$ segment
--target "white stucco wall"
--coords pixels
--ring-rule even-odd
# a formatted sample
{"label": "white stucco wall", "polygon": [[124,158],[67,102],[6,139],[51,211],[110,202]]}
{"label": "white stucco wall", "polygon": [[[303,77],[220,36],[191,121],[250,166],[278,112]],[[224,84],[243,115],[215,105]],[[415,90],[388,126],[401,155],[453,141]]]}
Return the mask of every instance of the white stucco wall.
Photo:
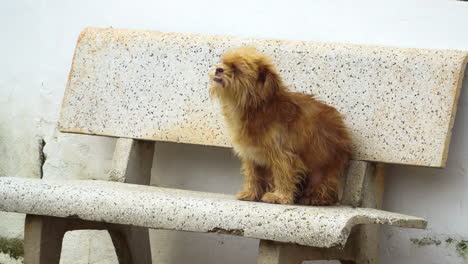
{"label": "white stucco wall", "polygon": [[[409,47],[453,49],[468,49],[468,3],[448,0],[418,1],[376,1],[368,0],[346,1],[266,1],[209,1],[205,0],[191,1],[60,1],[18,0],[0,2],[0,138],[0,175],[27,177],[40,177],[39,141],[43,139],[46,144],[44,150],[47,157],[43,169],[45,178],[90,178],[105,179],[110,165],[114,139],[62,134],[56,132],[55,127],[76,40],[82,28],[92,26],[231,35]],[[468,141],[465,137],[468,127],[468,93],[463,90],[446,170],[411,167],[390,166],[384,209],[428,218],[429,225],[426,231],[385,228],[382,237],[382,264],[468,263],[456,250],[457,241],[468,240]],[[162,186],[208,191],[235,193],[240,187],[239,161],[226,149],[164,143],[157,143],[153,168],[153,183]],[[166,231],[152,231],[153,263],[255,263],[257,240],[224,236]],[[117,263],[110,239],[104,231],[79,231],[66,234],[62,263],[68,264],[95,263]],[[18,214],[0,213],[0,237],[21,237],[24,217]],[[18,263],[4,254],[0,254],[0,263]],[[416,246],[415,239],[424,239],[432,245]],[[455,241],[451,243],[444,242],[449,238]]]}

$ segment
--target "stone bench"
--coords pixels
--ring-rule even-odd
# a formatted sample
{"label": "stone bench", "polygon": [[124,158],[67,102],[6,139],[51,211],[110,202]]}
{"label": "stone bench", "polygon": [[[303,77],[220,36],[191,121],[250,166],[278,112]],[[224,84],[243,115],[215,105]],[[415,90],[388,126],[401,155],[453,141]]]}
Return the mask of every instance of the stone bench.
{"label": "stone bench", "polygon": [[[57,181],[0,177],[0,211],[27,213],[25,228],[25,263],[59,263],[62,239],[66,231],[80,229],[108,229],[120,263],[151,263],[148,228],[227,234],[260,239],[258,263],[300,263],[305,260],[337,259],[344,263],[378,263],[378,233],[380,224],[412,228],[425,228],[427,224],[423,219],[381,210],[385,175],[385,163],[438,167],[445,165],[457,102],[468,53],[459,51],[410,49],[318,43],[299,41],[269,40],[111,29],[87,28],[79,37],[62,106],[59,128],[62,132],[118,137],[108,182],[102,181]],[[285,81],[296,91],[315,94],[344,113],[353,138],[353,158],[345,180],[340,205],[325,207],[283,205],[238,201],[229,195],[179,190],[148,186],[155,140],[226,147],[230,145],[218,106],[208,99],[208,72],[226,49],[247,44],[253,45],[272,57]]]}

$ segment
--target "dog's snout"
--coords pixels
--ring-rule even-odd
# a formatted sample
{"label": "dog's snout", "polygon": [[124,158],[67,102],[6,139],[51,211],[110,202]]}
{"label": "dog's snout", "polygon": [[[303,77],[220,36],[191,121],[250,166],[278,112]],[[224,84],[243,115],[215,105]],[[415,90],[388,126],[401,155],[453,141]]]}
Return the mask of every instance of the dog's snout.
{"label": "dog's snout", "polygon": [[214,73],[219,74],[224,72],[224,69],[219,67],[217,69],[216,67],[216,72]]}

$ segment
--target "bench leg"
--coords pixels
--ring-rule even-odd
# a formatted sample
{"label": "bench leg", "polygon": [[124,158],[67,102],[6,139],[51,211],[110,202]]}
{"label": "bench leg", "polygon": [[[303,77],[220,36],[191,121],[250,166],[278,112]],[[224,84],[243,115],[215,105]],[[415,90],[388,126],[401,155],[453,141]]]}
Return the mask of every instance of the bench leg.
{"label": "bench leg", "polygon": [[148,229],[146,228],[130,226],[120,226],[116,228],[112,228],[108,230],[115,248],[118,259],[120,264],[130,264],[134,263],[143,264],[151,264],[152,260],[151,256],[151,252]]}
{"label": "bench leg", "polygon": [[[109,174],[110,180],[128,183],[145,185],[149,185],[151,178],[151,170],[154,152],[154,142],[140,141],[120,137],[117,141],[112,164],[112,168]],[[148,228],[129,226],[115,225],[109,230],[120,264],[129,264],[136,263],[140,264],[152,263],[150,243]]]}
{"label": "bench leg", "polygon": [[284,247],[280,244],[273,242],[265,240],[261,240],[259,244],[258,264],[299,264],[303,262],[303,259],[302,259],[296,255],[290,254],[289,248]]}
{"label": "bench leg", "polygon": [[[108,230],[114,244],[120,264],[148,264],[152,262],[148,228],[113,224],[69,218],[64,218],[45,216],[27,215],[25,225],[25,251],[24,264],[59,264],[64,234],[68,231],[88,229]],[[149,185],[151,176],[151,168],[154,150],[154,142],[138,141],[131,139],[119,138],[117,142],[113,160],[112,168],[110,172],[110,179],[116,181],[136,184]]]}
{"label": "bench leg", "polygon": [[[297,264],[307,260],[338,260],[343,264],[379,264],[379,225],[363,225],[353,228],[345,248],[341,249],[337,248],[318,248],[261,240],[259,246],[258,264]],[[385,166],[378,164],[377,165],[365,162],[357,162],[350,167],[353,173],[348,174],[355,178],[348,179],[349,183],[348,190],[345,190],[344,197],[342,203],[354,206],[369,208],[381,208],[384,188],[385,172]]]}
{"label": "bench leg", "polygon": [[304,246],[286,243],[282,243],[265,240],[261,240],[259,246],[258,264],[299,264],[304,261],[315,260],[335,260],[337,259],[345,261],[353,260],[354,258],[351,248],[340,249],[338,248],[320,248]]}
{"label": "bench leg", "polygon": [[[361,264],[379,264],[379,251],[380,225],[362,225],[354,228],[351,233],[347,245],[352,249],[355,261],[350,263]],[[374,208],[381,209],[382,207],[385,181],[386,171],[384,164],[368,164],[362,186],[361,196],[358,205],[365,208]]]}
{"label": "bench leg", "polygon": [[108,230],[115,248],[118,259],[120,264],[149,264],[152,262],[148,228],[123,225],[76,219],[54,217],[33,215],[27,215],[25,226],[25,251],[24,264],[59,264],[62,246],[63,238],[67,231],[80,230]]}
{"label": "bench leg", "polygon": [[354,258],[355,262],[351,262],[351,264],[379,264],[379,236],[380,226],[376,225],[362,225],[355,228],[350,236],[349,241],[354,252]]}
{"label": "bench leg", "polygon": [[57,218],[33,215],[27,215],[25,220],[24,241],[24,264],[59,264],[63,238],[66,230],[64,221],[57,221]]}

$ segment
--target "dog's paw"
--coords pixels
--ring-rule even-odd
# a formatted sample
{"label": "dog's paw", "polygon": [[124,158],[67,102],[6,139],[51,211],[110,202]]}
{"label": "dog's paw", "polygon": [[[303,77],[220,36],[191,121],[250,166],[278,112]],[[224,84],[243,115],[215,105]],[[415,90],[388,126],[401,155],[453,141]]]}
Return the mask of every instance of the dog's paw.
{"label": "dog's paw", "polygon": [[241,191],[236,194],[236,198],[239,200],[252,201],[258,201],[259,199],[259,195],[255,192],[248,190],[244,190],[242,191]]}
{"label": "dog's paw", "polygon": [[268,192],[264,194],[261,200],[262,201],[267,203],[282,204],[293,204],[294,200],[292,195],[285,195],[280,193],[274,192]]}

